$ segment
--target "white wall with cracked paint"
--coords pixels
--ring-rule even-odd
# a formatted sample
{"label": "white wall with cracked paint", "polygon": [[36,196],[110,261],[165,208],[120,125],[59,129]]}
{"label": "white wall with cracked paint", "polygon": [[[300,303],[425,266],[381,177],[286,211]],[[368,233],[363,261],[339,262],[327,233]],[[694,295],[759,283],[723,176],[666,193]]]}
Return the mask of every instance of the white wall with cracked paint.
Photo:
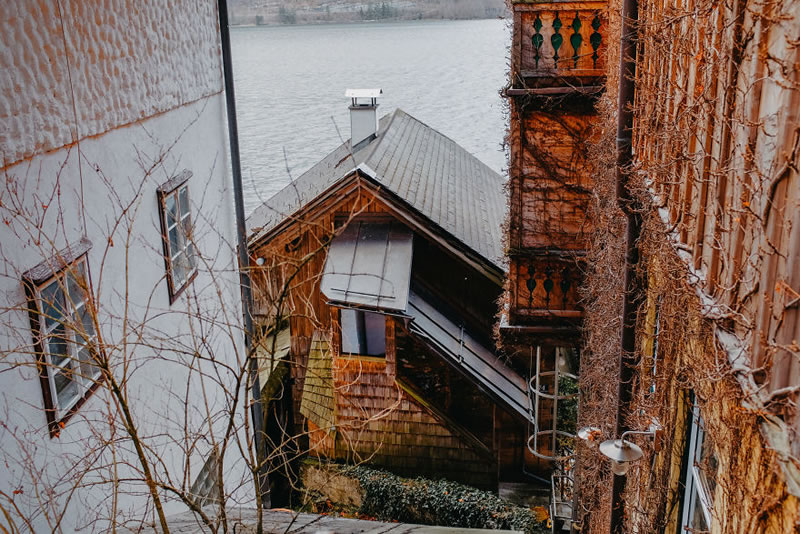
{"label": "white wall with cracked paint", "polygon": [[[0,20],[0,232],[0,507],[9,511],[22,531],[107,531],[111,522],[132,527],[156,520],[139,469],[110,394],[101,386],[53,438],[47,426],[22,273],[86,237],[93,243],[87,259],[104,347],[129,395],[132,413],[152,448],[147,452],[160,477],[185,490],[192,484],[221,427],[220,417],[209,423],[209,414],[223,414],[231,399],[224,391],[233,377],[221,364],[236,366],[244,362],[231,181],[228,175],[226,121],[216,5],[213,0],[14,0],[5,3]],[[156,188],[185,169],[193,172],[189,184],[199,265],[197,278],[173,304],[167,288]],[[225,472],[236,485],[230,488],[237,504],[250,504],[253,494],[239,450],[230,450]],[[186,511],[186,506],[166,491],[162,491],[168,514]]]}

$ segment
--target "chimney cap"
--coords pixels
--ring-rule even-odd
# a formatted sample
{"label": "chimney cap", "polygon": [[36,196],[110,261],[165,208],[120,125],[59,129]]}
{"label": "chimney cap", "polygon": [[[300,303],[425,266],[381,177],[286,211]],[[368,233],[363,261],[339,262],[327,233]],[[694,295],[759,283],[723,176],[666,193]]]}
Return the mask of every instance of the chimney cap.
{"label": "chimney cap", "polygon": [[382,96],[383,92],[381,88],[373,88],[371,89],[347,89],[345,93],[345,97],[352,98],[376,98]]}

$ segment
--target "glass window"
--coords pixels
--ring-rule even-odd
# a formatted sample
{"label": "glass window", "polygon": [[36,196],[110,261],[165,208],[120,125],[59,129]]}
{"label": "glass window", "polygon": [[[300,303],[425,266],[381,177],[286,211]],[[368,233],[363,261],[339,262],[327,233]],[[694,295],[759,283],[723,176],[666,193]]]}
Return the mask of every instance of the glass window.
{"label": "glass window", "polygon": [[28,280],[33,309],[36,313],[32,316],[32,325],[42,367],[43,385],[46,389],[44,398],[52,433],[57,433],[61,422],[70,414],[73,407],[86,396],[99,377],[101,372],[94,363],[97,339],[90,298],[88,270],[84,255],[49,278],[36,284]]}
{"label": "glass window", "polygon": [[386,329],[385,316],[382,314],[352,309],[342,309],[340,316],[342,338],[341,353],[368,356],[385,356],[385,333]]}
{"label": "glass window", "polygon": [[681,534],[689,530],[696,532],[703,532],[710,531],[712,516],[714,491],[716,487],[716,475],[718,464],[712,441],[705,431],[703,418],[700,413],[699,407],[695,404],[692,411],[692,418],[688,444],[689,452],[687,470],[685,474],[685,488],[681,526],[679,530]]}
{"label": "glass window", "polygon": [[183,291],[193,279],[197,271],[195,248],[192,239],[192,223],[191,208],[189,199],[188,180],[190,173],[184,172],[178,179],[172,180],[158,189],[163,231],[163,242],[168,284],[171,303]]}

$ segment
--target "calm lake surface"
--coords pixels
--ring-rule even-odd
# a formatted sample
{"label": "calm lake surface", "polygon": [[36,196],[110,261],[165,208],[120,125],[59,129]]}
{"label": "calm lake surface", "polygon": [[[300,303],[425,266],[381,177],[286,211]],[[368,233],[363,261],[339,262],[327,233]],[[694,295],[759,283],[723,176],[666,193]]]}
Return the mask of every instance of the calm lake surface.
{"label": "calm lake surface", "polygon": [[325,156],[350,136],[348,100],[343,96],[346,88],[383,88],[385,97],[380,100],[379,115],[383,116],[398,107],[455,140],[493,169],[501,172],[506,164],[502,144],[506,126],[506,105],[497,92],[505,85],[510,34],[507,22],[502,20],[473,21],[431,21],[337,25],[234,28],[231,35],[246,208],[247,213]]}

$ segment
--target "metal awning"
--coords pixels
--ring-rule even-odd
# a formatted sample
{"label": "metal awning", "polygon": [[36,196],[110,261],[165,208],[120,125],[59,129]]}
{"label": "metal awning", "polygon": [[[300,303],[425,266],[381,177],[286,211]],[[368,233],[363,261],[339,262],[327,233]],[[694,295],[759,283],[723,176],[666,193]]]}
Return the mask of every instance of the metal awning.
{"label": "metal awning", "polygon": [[377,223],[356,220],[352,222],[331,242],[326,260],[321,283],[321,292],[331,303],[394,312],[405,312],[408,304],[412,256],[412,231],[398,223]]}

